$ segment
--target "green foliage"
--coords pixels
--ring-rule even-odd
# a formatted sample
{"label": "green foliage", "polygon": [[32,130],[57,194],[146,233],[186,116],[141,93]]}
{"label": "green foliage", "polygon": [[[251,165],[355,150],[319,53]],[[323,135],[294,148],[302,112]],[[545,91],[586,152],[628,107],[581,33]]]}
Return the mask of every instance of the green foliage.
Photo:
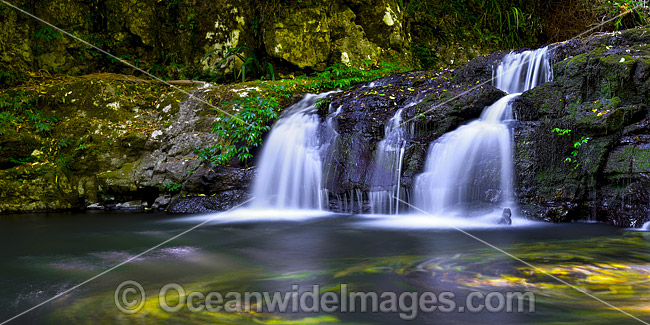
{"label": "green foliage", "polygon": [[33,156],[28,156],[30,157],[21,158],[17,158],[9,157],[9,161],[14,164],[18,165],[22,165],[34,162],[38,160],[38,158]]}
{"label": "green foliage", "polygon": [[48,117],[43,117],[43,113],[39,110],[35,110],[33,111],[27,111],[25,112],[29,120],[33,122],[33,127],[37,130],[43,133],[51,130],[54,123],[58,122],[58,117],[54,116]]}
{"label": "green foliage", "polygon": [[606,18],[608,19],[615,18],[614,23],[614,29],[617,30],[625,29],[640,25],[646,25],[649,21],[648,13],[642,9],[645,7],[645,1],[641,0],[620,0],[616,1],[605,1],[601,2],[600,7],[606,11]]}
{"label": "green foliage", "polygon": [[194,29],[196,23],[195,19],[196,15],[195,13],[192,13],[188,15],[186,19],[188,24],[190,28],[190,29]]}
{"label": "green foliage", "polygon": [[427,68],[431,68],[435,66],[442,61],[431,48],[420,43],[415,42],[412,46],[413,55],[418,58],[422,67]]}
{"label": "green foliage", "polygon": [[52,129],[53,124],[58,123],[58,117],[54,116],[45,116],[42,111],[33,109],[34,104],[37,102],[37,98],[33,93],[22,91],[8,90],[4,92],[0,92],[0,135],[5,133],[10,129],[18,130],[22,128],[31,128],[43,133],[48,132]]}
{"label": "green foliage", "polygon": [[14,86],[19,84],[23,82],[24,78],[22,74],[11,72],[13,71],[6,71],[0,70],[0,88],[4,86]]}
{"label": "green foliage", "polygon": [[163,183],[162,187],[165,191],[173,193],[174,192],[176,192],[180,190],[182,186],[182,184],[176,183],[172,181],[169,182],[164,184]]}
{"label": "green foliage", "polygon": [[550,131],[553,133],[555,133],[559,135],[570,135],[571,131],[570,129],[565,129],[555,128]]}
{"label": "green foliage", "polygon": [[47,42],[51,42],[58,39],[61,39],[62,37],[61,33],[49,26],[43,26],[38,30],[36,31],[35,36],[36,38]]}
{"label": "green foliage", "polygon": [[194,148],[195,153],[197,154],[198,158],[201,163],[205,163],[212,164],[212,162],[216,160],[216,156],[220,153],[221,150],[215,145],[213,145],[203,148],[198,147]]}
{"label": "green foliage", "polygon": [[[579,140],[575,141],[573,145],[573,149],[570,154],[570,156],[565,158],[563,162],[569,163],[574,165],[573,168],[574,170],[578,168],[580,164],[578,157],[582,145],[587,143],[590,138],[582,136]],[[554,128],[550,131],[558,135],[570,135],[572,130],[566,129]]]}
{"label": "green foliage", "polygon": [[321,110],[329,106],[332,100],[331,98],[320,98],[322,99],[318,99],[315,104],[316,109],[320,111]]}
{"label": "green foliage", "polygon": [[[438,41],[448,44],[463,43],[468,45],[472,44],[490,49],[510,49],[535,44],[542,31],[541,21],[536,14],[538,5],[533,1],[519,0],[472,0],[440,1],[412,0],[404,4],[407,17],[427,30],[426,35],[436,35]],[[425,54],[416,46],[415,50],[416,54]]]}
{"label": "green foliage", "polygon": [[564,162],[575,164],[573,168],[573,169],[577,169],[580,165],[580,163],[578,160],[577,155],[578,157],[580,147],[584,144],[588,142],[589,138],[582,136],[580,140],[576,141],[573,145],[574,149],[571,153],[570,157],[565,158]]}
{"label": "green foliage", "polygon": [[6,133],[8,129],[12,128],[16,125],[22,121],[20,117],[14,116],[12,113],[4,111],[0,113],[0,135],[2,135]]}
{"label": "green foliage", "polygon": [[[213,155],[209,158],[213,166],[220,165],[227,165],[234,156],[241,161],[246,162],[253,157],[250,150],[261,145],[263,133],[270,130],[270,124],[277,118],[281,107],[275,97],[266,97],[262,96],[258,93],[254,93],[249,96],[233,101],[231,104],[237,113],[233,116],[223,117],[213,126],[213,131],[230,142],[227,145],[217,144],[206,152],[206,159],[209,153]],[[219,154],[214,155],[218,149]]]}
{"label": "green foliage", "polygon": [[[233,60],[238,59],[243,62],[239,71],[233,69],[233,79],[236,80],[241,76],[241,82],[245,82],[247,73],[255,75],[262,75],[268,73],[273,81],[275,78],[273,67],[270,63],[263,64],[257,57],[254,51],[245,46],[239,46],[226,49],[222,59],[214,67],[219,67],[228,66]],[[200,60],[203,62],[211,56],[218,52],[223,52],[223,49],[215,49],[209,52]]]}
{"label": "green foliage", "polygon": [[327,68],[322,72],[318,72],[311,78],[319,88],[324,89],[346,88],[359,83],[376,79],[387,75],[409,71],[411,69],[400,65],[397,63],[383,62],[379,65],[375,65],[370,61],[353,61],[348,65],[341,63],[333,65]]}

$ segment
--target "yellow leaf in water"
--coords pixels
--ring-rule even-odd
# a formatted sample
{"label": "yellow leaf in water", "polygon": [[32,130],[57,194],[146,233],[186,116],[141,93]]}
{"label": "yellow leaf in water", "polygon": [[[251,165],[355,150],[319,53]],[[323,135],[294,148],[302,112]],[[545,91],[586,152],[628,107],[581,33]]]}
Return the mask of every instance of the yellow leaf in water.
{"label": "yellow leaf in water", "polygon": [[614,285],[610,286],[609,285],[609,289],[613,294],[626,295],[634,295],[634,291],[630,285],[621,286],[617,286]]}
{"label": "yellow leaf in water", "polygon": [[590,283],[603,284],[612,284],[621,283],[625,282],[625,279],[623,279],[616,277],[601,274],[597,275],[591,275],[586,278],[585,281]]}

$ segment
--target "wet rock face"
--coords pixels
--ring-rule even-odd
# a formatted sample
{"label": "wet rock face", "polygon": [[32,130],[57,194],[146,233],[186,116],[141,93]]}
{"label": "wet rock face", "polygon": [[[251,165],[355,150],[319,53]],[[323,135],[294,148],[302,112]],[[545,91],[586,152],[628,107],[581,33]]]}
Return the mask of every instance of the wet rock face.
{"label": "wet rock face", "polygon": [[[650,134],[636,134],[621,137],[610,152],[603,171],[607,184],[601,190],[601,194],[596,199],[594,212],[597,218],[608,220],[617,225],[635,227],[640,227],[650,214]],[[645,125],[649,119],[633,126]],[[646,128],[644,132],[649,133],[650,129]],[[637,132],[644,130],[636,128]]]}
{"label": "wet rock face", "polygon": [[[648,172],[650,129],[648,121],[650,98],[650,49],[647,45],[650,37],[648,29],[633,29],[621,33],[603,34],[561,44],[555,48],[554,80],[525,93],[514,103],[513,108],[519,121],[515,128],[515,164],[517,187],[515,193],[525,215],[553,222],[562,222],[579,219],[591,219],[626,227],[640,226],[650,215],[648,184]],[[571,130],[563,135],[552,129]]]}

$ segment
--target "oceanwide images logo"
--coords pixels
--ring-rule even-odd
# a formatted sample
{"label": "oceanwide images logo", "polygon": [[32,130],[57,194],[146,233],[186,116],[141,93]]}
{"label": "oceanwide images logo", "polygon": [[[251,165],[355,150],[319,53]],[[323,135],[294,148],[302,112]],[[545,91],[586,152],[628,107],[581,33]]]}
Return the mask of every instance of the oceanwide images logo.
{"label": "oceanwide images logo", "polygon": [[[167,312],[174,313],[186,310],[193,313],[206,312],[239,312],[302,313],[363,313],[367,312],[378,313],[397,313],[402,320],[414,320],[420,312],[429,313],[435,312],[446,313],[475,313],[484,312],[499,313],[504,312],[531,313],[535,311],[535,295],[531,292],[491,292],[471,291],[462,299],[456,299],[455,293],[446,291],[440,292],[364,292],[350,291],[348,284],[342,284],[334,290],[321,290],[320,285],[311,285],[307,291],[296,284],[292,285],[290,291],[260,292],[214,292],[186,291],[180,284],[170,283],[162,286],[156,293],[158,307]],[[137,281],[127,280],[118,285],[114,295],[116,307],[124,314],[136,314],[148,303],[154,303],[155,298],[148,301],[144,288]]]}

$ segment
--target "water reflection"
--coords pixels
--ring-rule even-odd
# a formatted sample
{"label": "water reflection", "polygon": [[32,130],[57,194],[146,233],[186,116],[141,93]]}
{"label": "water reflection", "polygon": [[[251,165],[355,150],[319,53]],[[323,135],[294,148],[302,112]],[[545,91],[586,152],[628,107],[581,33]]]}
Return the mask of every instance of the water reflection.
{"label": "water reflection", "polygon": [[[69,323],[93,321],[114,322],[139,322],[140,318],[130,318],[120,314],[111,302],[116,285],[127,279],[141,282],[148,292],[154,292],[167,282],[179,283],[193,290],[208,291],[290,291],[293,284],[298,284],[302,290],[310,290],[314,283],[334,291],[345,282],[355,291],[436,292],[451,291],[461,300],[474,289],[482,292],[522,290],[533,291],[537,297],[535,313],[419,313],[417,322],[465,323],[469,322],[534,323],[582,321],[607,323],[627,321],[624,315],[453,229],[391,227],[385,223],[378,227],[368,222],[390,220],[388,216],[313,215],[300,217],[287,212],[275,222],[265,222],[252,218],[232,215],[198,229],[64,297],[45,306],[22,320],[34,322],[53,321]],[[84,215],[1,221],[0,236],[3,246],[15,248],[3,251],[1,284],[5,292],[1,300],[3,318],[7,318],[81,282],[122,259],[136,254],[199,223],[210,216],[174,217],[143,215]],[[470,228],[464,230],[540,268],[644,319],[649,317],[648,302],[650,279],[650,238],[647,232],[628,232],[598,224],[572,224],[556,225],[532,223],[526,226]],[[331,315],[250,313],[232,314],[190,314],[186,310],[173,315],[163,313],[152,300],[146,309],[145,321],[199,322],[210,321],[239,322],[338,321],[342,322],[393,323],[401,320],[397,314],[363,313],[335,313]],[[48,232],[35,231],[45,226]]]}

